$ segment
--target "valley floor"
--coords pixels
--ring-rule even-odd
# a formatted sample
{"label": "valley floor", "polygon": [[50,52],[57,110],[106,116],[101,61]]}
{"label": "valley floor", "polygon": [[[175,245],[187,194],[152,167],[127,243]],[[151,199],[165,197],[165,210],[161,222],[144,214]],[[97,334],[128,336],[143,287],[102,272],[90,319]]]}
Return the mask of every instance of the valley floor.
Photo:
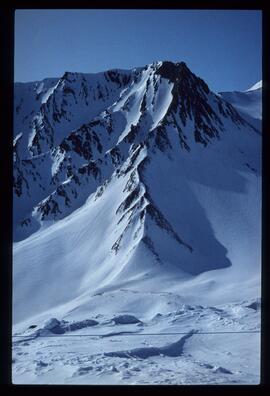
{"label": "valley floor", "polygon": [[[260,377],[260,300],[256,299],[215,306],[202,305],[176,304],[174,295],[170,293],[166,296],[167,312],[158,312],[147,318],[139,318],[127,312],[119,316],[115,314],[96,314],[75,320],[71,315],[67,320],[47,321],[47,325],[23,329],[21,325],[18,332],[14,332],[13,353],[13,373],[12,378],[14,384],[110,384],[114,385],[205,384],[259,384]],[[108,300],[128,298],[129,290],[118,290],[105,293]],[[96,299],[103,297],[99,294]]]}

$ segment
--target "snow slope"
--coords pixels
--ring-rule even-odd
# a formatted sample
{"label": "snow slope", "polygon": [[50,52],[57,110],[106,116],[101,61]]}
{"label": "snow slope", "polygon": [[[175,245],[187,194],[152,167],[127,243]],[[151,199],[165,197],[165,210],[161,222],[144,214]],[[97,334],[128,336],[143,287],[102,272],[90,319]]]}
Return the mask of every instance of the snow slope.
{"label": "snow slope", "polygon": [[[35,86],[41,103],[30,112],[31,98],[25,112],[34,120],[30,129],[19,120],[14,142],[14,237],[13,260],[13,315],[14,333],[24,338],[15,338],[13,380],[18,383],[151,383],[158,372],[160,383],[259,383],[259,333],[251,333],[252,342],[246,346],[246,335],[234,334],[238,346],[234,358],[228,341],[220,348],[220,335],[198,336],[197,331],[260,331],[260,277],[261,137],[256,128],[238,113],[226,100],[210,91],[205,82],[193,74],[184,63],[159,62],[129,71],[110,71],[93,75],[66,73],[58,82],[45,80]],[[124,338],[123,331],[154,333],[191,332],[189,336],[176,342],[175,336],[147,337],[144,343],[153,342],[153,349],[143,346],[138,336]],[[75,348],[73,338],[67,338],[71,323],[78,335],[88,334],[90,330],[102,334],[108,330],[108,340],[98,337],[81,359],[88,338],[82,338]],[[133,315],[140,319],[137,323],[120,325],[111,322],[114,315]],[[130,358],[145,361],[134,366],[135,376],[129,370],[121,369],[121,358],[129,365]],[[58,340],[50,337],[51,333],[62,337],[58,356],[54,353]],[[209,345],[209,363],[203,348],[197,352],[198,345]],[[245,360],[252,352],[256,358],[245,367]],[[179,364],[185,366],[185,374],[179,379]],[[167,364],[172,373],[160,374]],[[58,363],[65,367],[57,376]],[[99,321],[92,329],[89,319]],[[179,310],[184,316],[184,320],[177,320]],[[68,350],[75,356],[68,360]],[[56,326],[48,328],[48,320]],[[28,355],[22,355],[24,345]],[[23,104],[29,100],[24,96]]]}
{"label": "snow slope", "polygon": [[233,92],[220,92],[221,97],[233,105],[247,121],[260,131],[261,130],[262,110],[262,81],[259,81],[246,91],[242,92],[235,91]]}
{"label": "snow slope", "polygon": [[262,80],[260,80],[260,81],[256,83],[245,92],[256,90],[260,88],[261,90],[262,86]]}

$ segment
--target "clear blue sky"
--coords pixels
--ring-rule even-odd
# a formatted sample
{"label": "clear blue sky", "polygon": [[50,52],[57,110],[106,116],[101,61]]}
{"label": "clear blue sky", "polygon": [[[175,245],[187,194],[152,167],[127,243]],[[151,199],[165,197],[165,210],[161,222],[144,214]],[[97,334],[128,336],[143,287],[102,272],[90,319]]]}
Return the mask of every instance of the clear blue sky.
{"label": "clear blue sky", "polygon": [[49,77],[59,77],[66,71],[75,71],[89,73],[115,68],[129,69],[159,60],[185,61],[190,69],[205,80],[214,91],[227,90],[245,90],[261,79],[262,56],[261,29],[261,11],[211,10],[93,10],[17,10],[15,16],[15,81],[34,81]]}

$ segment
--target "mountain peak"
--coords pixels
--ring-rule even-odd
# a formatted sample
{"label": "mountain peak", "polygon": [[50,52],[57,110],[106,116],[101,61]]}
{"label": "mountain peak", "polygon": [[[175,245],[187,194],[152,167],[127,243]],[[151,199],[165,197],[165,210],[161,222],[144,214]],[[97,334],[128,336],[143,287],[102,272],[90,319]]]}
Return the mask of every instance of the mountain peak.
{"label": "mountain peak", "polygon": [[247,90],[244,92],[252,91],[262,88],[262,80],[260,80]]}
{"label": "mountain peak", "polygon": [[185,62],[179,62],[175,63],[171,61],[163,61],[159,67],[157,71],[157,73],[161,75],[163,77],[168,79],[172,82],[176,82],[180,75],[186,75],[190,73],[191,75],[191,71],[188,68]]}

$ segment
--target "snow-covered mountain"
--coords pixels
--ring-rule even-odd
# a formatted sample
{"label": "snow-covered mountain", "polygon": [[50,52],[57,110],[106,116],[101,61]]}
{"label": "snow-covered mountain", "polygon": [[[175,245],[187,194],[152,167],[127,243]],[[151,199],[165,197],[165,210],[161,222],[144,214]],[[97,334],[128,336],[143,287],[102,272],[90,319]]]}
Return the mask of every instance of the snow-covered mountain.
{"label": "snow-covered mountain", "polygon": [[261,80],[245,91],[243,92],[236,91],[232,92],[220,92],[221,97],[227,101],[235,107],[244,119],[256,128],[256,129],[261,130],[262,110],[262,80]]}
{"label": "snow-covered mountain", "polygon": [[[227,94],[215,95],[204,81],[190,71],[185,62],[175,63],[164,61],[129,70],[112,70],[99,74],[66,73],[59,79],[46,79],[37,83],[15,84],[14,125],[14,186],[13,319],[16,331],[22,331],[33,323],[41,326],[44,320],[52,317],[84,320],[90,312],[106,316],[110,312],[135,314],[146,320],[158,313],[166,313],[171,303],[176,307],[180,300],[186,303],[221,304],[260,297],[260,209],[261,137],[259,127],[230,103],[231,99]],[[107,295],[118,292],[117,299],[106,301]],[[257,89],[242,94],[253,95]]]}
{"label": "snow-covered mountain", "polygon": [[259,89],[262,89],[262,80],[259,81],[253,85],[248,89],[245,91],[247,92]]}

